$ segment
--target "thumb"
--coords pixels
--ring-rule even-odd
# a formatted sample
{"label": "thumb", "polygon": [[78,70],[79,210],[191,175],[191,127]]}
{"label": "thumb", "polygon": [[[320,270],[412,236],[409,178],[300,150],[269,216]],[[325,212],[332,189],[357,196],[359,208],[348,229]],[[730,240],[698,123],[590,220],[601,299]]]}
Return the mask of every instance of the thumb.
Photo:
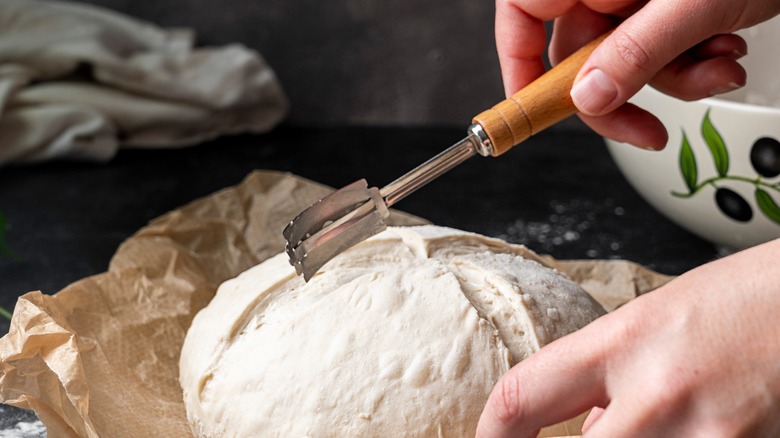
{"label": "thumb", "polygon": [[598,116],[611,112],[623,104],[653,78],[659,71],[682,53],[714,34],[716,23],[723,23],[722,19],[717,20],[720,5],[707,7],[700,6],[695,11],[691,5],[698,3],[677,1],[662,2],[650,1],[641,9],[622,23],[597,47],[583,66],[575,79],[571,92],[572,99],[579,111],[587,115]]}

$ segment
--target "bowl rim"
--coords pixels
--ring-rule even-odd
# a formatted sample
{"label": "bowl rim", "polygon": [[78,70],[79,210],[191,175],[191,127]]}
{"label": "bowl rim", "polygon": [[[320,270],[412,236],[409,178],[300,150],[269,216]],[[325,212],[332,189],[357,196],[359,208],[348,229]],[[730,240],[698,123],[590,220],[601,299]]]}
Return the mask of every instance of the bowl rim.
{"label": "bowl rim", "polygon": [[667,94],[660,91],[649,85],[647,85],[640,90],[640,92],[651,92],[677,101],[683,103],[700,103],[705,105],[721,107],[737,111],[745,111],[775,116],[780,117],[780,108],[766,106],[730,100],[717,96],[709,97],[691,101],[686,101]]}

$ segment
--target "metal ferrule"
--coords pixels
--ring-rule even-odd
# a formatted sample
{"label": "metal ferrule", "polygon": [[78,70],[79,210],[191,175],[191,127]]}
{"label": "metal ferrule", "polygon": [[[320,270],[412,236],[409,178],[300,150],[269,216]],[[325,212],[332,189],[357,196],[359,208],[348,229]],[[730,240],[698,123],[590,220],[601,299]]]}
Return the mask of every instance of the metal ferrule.
{"label": "metal ferrule", "polygon": [[477,124],[472,124],[467,130],[469,138],[474,145],[476,152],[483,156],[491,156],[494,150],[492,143],[481,125]]}

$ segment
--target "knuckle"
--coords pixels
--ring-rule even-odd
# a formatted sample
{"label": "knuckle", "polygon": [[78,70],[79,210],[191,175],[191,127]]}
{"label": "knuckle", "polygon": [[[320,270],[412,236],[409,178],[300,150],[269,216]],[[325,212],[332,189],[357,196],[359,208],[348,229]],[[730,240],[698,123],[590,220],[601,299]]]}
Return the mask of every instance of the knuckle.
{"label": "knuckle", "polygon": [[660,406],[662,410],[666,411],[673,412],[685,405],[688,398],[687,394],[689,390],[688,385],[681,376],[673,375],[667,372],[661,380],[656,386],[656,390],[653,398],[656,405]]}
{"label": "knuckle", "polygon": [[610,39],[613,51],[617,56],[622,68],[629,74],[635,74],[646,73],[649,69],[650,64],[652,59],[650,54],[644,47],[642,43],[633,36],[619,29],[613,33]]}
{"label": "knuckle", "polygon": [[654,374],[651,379],[653,399],[657,405],[666,406],[672,411],[682,406],[687,406],[697,385],[695,371],[687,367],[665,361],[657,362],[658,369]]}
{"label": "knuckle", "polygon": [[619,320],[615,320],[610,331],[613,338],[610,344],[617,348],[621,346],[632,345],[639,339],[645,337],[645,323],[646,319],[641,315],[637,315],[633,308],[627,308],[623,310],[625,317]]}
{"label": "knuckle", "polygon": [[510,424],[515,422],[521,417],[524,410],[522,404],[522,398],[520,380],[517,372],[509,372],[502,377],[499,381],[496,388],[496,396],[491,399],[493,411],[497,420],[505,424]]}
{"label": "knuckle", "polygon": [[649,416],[645,419],[649,424],[661,417],[667,419],[673,418],[692,405],[693,389],[694,389],[686,372],[669,368],[661,365],[660,370],[651,374],[645,383],[646,400],[653,408],[647,411]]}

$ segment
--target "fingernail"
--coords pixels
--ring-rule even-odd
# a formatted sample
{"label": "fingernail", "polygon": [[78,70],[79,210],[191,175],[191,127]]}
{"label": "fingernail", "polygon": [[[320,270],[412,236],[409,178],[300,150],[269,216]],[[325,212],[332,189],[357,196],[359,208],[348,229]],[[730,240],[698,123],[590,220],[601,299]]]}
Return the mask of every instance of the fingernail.
{"label": "fingernail", "polygon": [[738,83],[730,82],[729,83],[713,88],[708,95],[713,96],[726,93],[737,89],[741,87]]}
{"label": "fingernail", "polygon": [[618,94],[617,88],[612,80],[600,69],[594,69],[589,72],[573,86],[570,94],[575,105],[582,113],[589,115],[599,115],[614,101]]}
{"label": "fingernail", "polygon": [[747,53],[740,50],[734,50],[731,55],[731,58],[735,60],[741,59],[743,57],[747,55]]}

